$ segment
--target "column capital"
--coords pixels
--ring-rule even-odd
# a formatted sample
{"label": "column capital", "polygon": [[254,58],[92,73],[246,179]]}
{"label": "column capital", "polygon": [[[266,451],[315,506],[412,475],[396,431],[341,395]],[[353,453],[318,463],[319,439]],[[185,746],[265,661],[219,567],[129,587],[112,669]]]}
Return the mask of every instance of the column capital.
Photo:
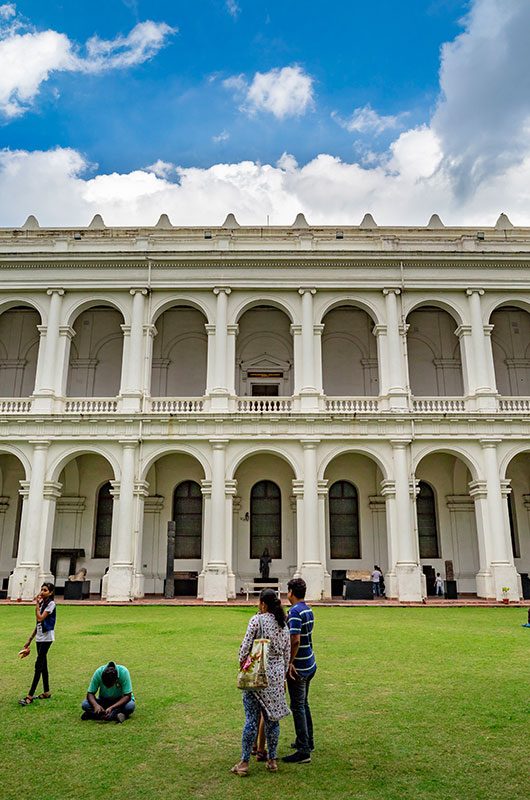
{"label": "column capital", "polygon": [[156,326],[153,324],[144,324],[143,327],[143,331],[145,335],[148,335],[154,338],[158,333]]}
{"label": "column capital", "polygon": [[290,327],[290,331],[291,335],[301,335],[302,329],[302,328],[301,324],[291,324]]}
{"label": "column capital", "polygon": [[214,287],[213,290],[214,295],[218,296],[219,295],[224,293],[227,296],[231,294],[232,290],[230,287],[222,286],[218,286],[220,287]]}
{"label": "column capital", "polygon": [[491,334],[495,326],[492,324],[484,324],[483,327],[484,336],[491,336]]}
{"label": "column capital", "polygon": [[471,496],[474,499],[483,499],[487,497],[487,482],[484,480],[475,480],[468,483],[470,497]]}
{"label": "column capital", "polygon": [[397,287],[385,287],[387,288],[383,288],[382,292],[384,296],[387,296],[392,294],[396,295],[396,296],[401,294],[401,288]]}
{"label": "column capital", "polygon": [[472,332],[472,326],[470,325],[460,325],[455,329],[454,334],[460,339],[464,336],[470,336]]}
{"label": "column capital", "polygon": [[139,443],[139,440],[135,438],[136,439],[124,439],[118,440],[124,449],[133,449],[137,447]]}
{"label": "column capital", "polygon": [[129,292],[133,297],[137,294],[141,295],[146,296],[148,295],[150,291],[148,288],[142,287],[132,287],[134,288],[130,288]]}
{"label": "column capital", "polygon": [[373,326],[372,330],[372,334],[377,337],[379,336],[386,335],[387,333],[387,325],[378,323]]}
{"label": "column capital", "polygon": [[214,439],[210,439],[209,442],[214,450],[225,450],[226,446],[229,442],[229,438],[216,438]]}
{"label": "column capital", "polygon": [[497,445],[501,443],[502,439],[499,437],[486,437],[488,438],[483,438],[478,441],[483,449],[496,449]]}
{"label": "column capital", "polygon": [[303,497],[304,491],[304,481],[301,479],[292,479],[292,493],[297,499]]}
{"label": "column capital", "polygon": [[136,496],[146,498],[149,494],[149,483],[146,481],[134,481],[133,494]]}
{"label": "column capital", "polygon": [[239,332],[239,325],[237,324],[228,324],[226,328],[227,330],[227,334],[230,335],[237,336]]}
{"label": "column capital", "polygon": [[466,289],[466,296],[470,296],[476,293],[480,296],[484,295],[484,289],[476,287],[470,287]]}
{"label": "column capital", "polygon": [[301,287],[298,289],[298,293],[302,296],[307,293],[311,295],[315,295],[317,290],[313,287]]}
{"label": "column capital", "polygon": [[321,480],[317,481],[317,494],[320,496],[327,496],[328,492],[329,482],[329,480],[325,479],[327,480]]}
{"label": "column capital", "polygon": [[304,450],[307,450],[316,449],[317,445],[319,444],[321,440],[319,439],[301,439],[300,442],[302,445]]}
{"label": "column capital", "polygon": [[131,325],[129,324],[120,324],[120,328],[125,336],[130,336],[131,332]]}
{"label": "column capital", "polygon": [[216,325],[211,323],[207,323],[204,325],[207,335],[210,336],[214,336],[216,332]]}
{"label": "column capital", "polygon": [[325,328],[325,324],[320,323],[322,324],[314,324],[313,329],[314,334],[317,335],[321,336],[322,335]]}
{"label": "column capital", "polygon": [[389,441],[393,449],[404,449],[413,441],[409,438],[401,438],[399,439],[390,439]]}
{"label": "column capital", "polygon": [[43,497],[47,499],[57,500],[61,495],[62,484],[58,482],[50,481],[45,481],[43,488]]}
{"label": "column capital", "polygon": [[33,445],[35,450],[47,450],[51,444],[51,440],[37,439],[29,439],[28,442],[29,444]]}
{"label": "column capital", "polygon": [[512,491],[511,483],[511,479],[504,479],[500,481],[501,491],[503,498],[508,498]]}
{"label": "column capital", "polygon": [[71,339],[75,336],[75,332],[74,328],[68,325],[63,325],[65,326],[59,326],[59,335]]}
{"label": "column capital", "polygon": [[48,296],[51,296],[55,294],[59,295],[60,297],[64,296],[65,292],[64,288],[54,287],[49,287],[46,292]]}
{"label": "column capital", "polygon": [[381,481],[380,487],[381,495],[384,497],[385,501],[391,497],[395,497],[396,493],[396,484],[394,480],[384,479],[386,480]]}
{"label": "column capital", "polygon": [[225,480],[225,495],[233,497],[237,494],[237,480],[233,479]]}
{"label": "column capital", "polygon": [[201,480],[200,483],[202,495],[205,497],[211,497],[212,489],[212,481],[210,480]]}
{"label": "column capital", "polygon": [[414,478],[409,481],[409,491],[411,498],[415,500],[418,495],[420,491],[420,480]]}

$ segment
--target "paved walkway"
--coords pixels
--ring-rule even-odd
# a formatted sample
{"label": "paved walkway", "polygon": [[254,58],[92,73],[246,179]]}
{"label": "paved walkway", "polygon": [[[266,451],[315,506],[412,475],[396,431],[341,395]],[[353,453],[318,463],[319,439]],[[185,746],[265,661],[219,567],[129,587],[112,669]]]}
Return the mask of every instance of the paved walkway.
{"label": "paved walkway", "polygon": [[[470,596],[452,600],[448,600],[440,598],[428,598],[425,603],[417,602],[402,602],[392,599],[360,600],[351,600],[345,601],[338,597],[331,600],[310,602],[313,607],[396,607],[434,607],[438,608],[461,607],[502,607],[506,605],[501,602]],[[89,600],[76,601],[70,600],[65,601],[62,597],[57,597],[57,602],[62,605],[107,606],[207,606],[215,607],[224,606],[241,606],[256,607],[257,599],[248,600],[243,596],[239,596],[226,602],[206,602],[200,599],[188,597],[178,597],[171,599],[167,599],[159,595],[147,596],[143,598],[125,602],[109,602],[101,599],[99,595],[92,595]],[[22,601],[0,600],[0,605],[33,605],[32,601]],[[509,607],[524,608],[530,608],[530,600],[509,602]]]}

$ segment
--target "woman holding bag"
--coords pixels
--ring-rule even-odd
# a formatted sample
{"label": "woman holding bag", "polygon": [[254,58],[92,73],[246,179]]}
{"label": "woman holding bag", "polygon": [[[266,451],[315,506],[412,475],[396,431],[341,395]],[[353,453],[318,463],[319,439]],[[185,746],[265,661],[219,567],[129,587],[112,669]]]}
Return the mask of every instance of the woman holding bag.
{"label": "woman holding bag", "polygon": [[249,762],[254,742],[258,733],[260,717],[263,713],[268,752],[267,769],[274,772],[278,769],[276,755],[279,737],[279,720],[290,713],[285,696],[285,680],[290,660],[290,638],[286,620],[286,616],[276,592],[272,589],[263,589],[259,596],[259,613],[253,616],[249,622],[239,653],[240,668],[244,670],[249,660],[255,639],[269,639],[266,666],[266,676],[268,685],[264,688],[243,691],[243,704],[245,712],[245,723],[242,736],[242,751],[241,760],[231,769],[232,773],[243,777],[248,775]]}

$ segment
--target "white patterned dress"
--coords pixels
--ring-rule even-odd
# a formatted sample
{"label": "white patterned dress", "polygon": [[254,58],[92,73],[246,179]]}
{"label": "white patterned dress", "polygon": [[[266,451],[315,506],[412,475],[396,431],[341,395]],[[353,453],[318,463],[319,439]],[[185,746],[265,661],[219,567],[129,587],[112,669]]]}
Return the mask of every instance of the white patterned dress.
{"label": "white patterned dress", "polygon": [[239,658],[241,663],[251,651],[254,639],[260,636],[270,639],[267,666],[267,675],[269,684],[267,688],[251,692],[255,695],[270,721],[277,721],[291,713],[286,703],[285,688],[285,680],[289,664],[290,654],[290,636],[287,624],[281,629],[273,614],[268,612],[254,615],[249,622],[245,636],[240,647]]}

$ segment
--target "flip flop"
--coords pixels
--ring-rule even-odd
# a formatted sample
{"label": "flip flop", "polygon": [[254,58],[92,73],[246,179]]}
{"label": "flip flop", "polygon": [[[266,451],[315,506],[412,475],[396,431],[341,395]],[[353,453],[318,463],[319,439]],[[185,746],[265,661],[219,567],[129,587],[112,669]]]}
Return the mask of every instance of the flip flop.
{"label": "flip flop", "polygon": [[37,696],[38,697],[36,698],[40,700],[51,699],[51,693],[42,693]]}
{"label": "flip flop", "polygon": [[237,775],[241,777],[247,777],[248,775],[248,767],[241,767],[239,763],[236,763],[230,770],[232,773]]}
{"label": "flip flop", "polygon": [[276,759],[269,759],[266,765],[266,769],[269,771],[274,772],[278,771],[278,765]]}

